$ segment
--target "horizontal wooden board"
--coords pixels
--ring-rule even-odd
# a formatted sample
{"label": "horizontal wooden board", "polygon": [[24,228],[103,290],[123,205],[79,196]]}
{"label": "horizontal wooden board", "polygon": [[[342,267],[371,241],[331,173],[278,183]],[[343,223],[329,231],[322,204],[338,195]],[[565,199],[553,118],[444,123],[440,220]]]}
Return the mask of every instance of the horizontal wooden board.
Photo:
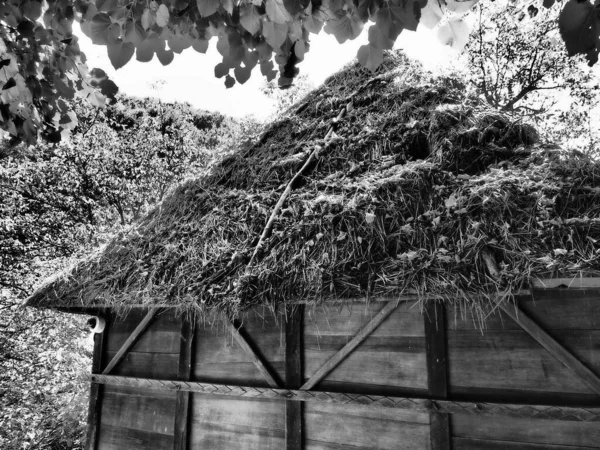
{"label": "horizontal wooden board", "polygon": [[[423,317],[417,308],[409,308],[412,304],[404,303],[399,305],[381,325],[325,378],[322,383],[351,383],[355,385],[372,385],[411,389],[427,389],[427,379],[423,375],[426,371],[426,361]],[[305,369],[304,378],[309,379],[334,355],[346,345],[378,312],[385,305],[380,303],[369,304],[348,304],[338,308],[330,307],[318,307],[305,319],[304,336],[304,357]]]}
{"label": "horizontal wooden board", "polygon": [[[172,354],[162,353],[146,353],[128,352],[118,364],[111,372],[112,375],[133,376],[157,379],[177,379],[179,354],[177,353]],[[115,352],[108,352],[106,356],[110,359],[114,356]]]}
{"label": "horizontal wooden board", "polygon": [[[177,353],[179,349],[181,324],[182,316],[176,316],[175,311],[169,310],[154,317],[148,327],[139,338],[130,351],[136,352],[167,353]],[[124,317],[116,317],[111,319],[105,350],[109,352],[117,352],[119,349],[141,321],[148,311],[141,310],[132,310]]]}
{"label": "horizontal wooden board", "polygon": [[[172,435],[173,431],[176,397],[176,392],[170,392],[168,397],[164,395],[155,396],[153,391],[146,391],[151,395],[147,396],[140,395],[140,389],[132,388],[121,388],[117,390],[107,386],[103,395],[100,430],[106,425],[159,434]],[[132,392],[130,396],[127,391]]]}
{"label": "horizontal wooden board", "polygon": [[501,441],[458,438],[454,438],[452,442],[452,449],[455,450],[590,450],[600,448],[598,447],[587,447],[566,445],[536,444],[517,442]]}
{"label": "horizontal wooden board", "polygon": [[461,414],[454,414],[451,423],[452,435],[457,438],[462,438],[499,441],[504,441],[543,445],[555,445],[589,447],[598,447],[600,443],[600,422],[576,422],[489,416],[480,416]]}
{"label": "horizontal wooden board", "polygon": [[[548,331],[555,330],[569,330],[573,329],[586,330],[600,329],[600,292],[587,290],[552,290],[535,292],[533,296],[517,296],[518,303],[520,308]],[[447,305],[448,330],[470,330],[481,331],[480,317],[458,306]],[[517,330],[521,327],[505,314],[499,310],[485,318],[484,331],[500,330]]]}
{"label": "horizontal wooden board", "polygon": [[[529,335],[526,331],[512,330],[495,331],[489,330],[483,335],[477,331],[448,331],[449,379],[450,387],[505,389],[532,391],[578,393],[592,394],[591,389]],[[590,368],[600,374],[600,331],[576,330],[554,330],[552,335]],[[524,393],[524,402],[528,394]]]}
{"label": "horizontal wooden board", "polygon": [[222,396],[199,394],[193,394],[191,403],[190,448],[209,448],[213,450],[237,449],[242,450],[279,450],[285,448],[285,402],[259,399],[230,398]]}
{"label": "horizontal wooden board", "polygon": [[173,444],[173,436],[157,433],[148,432],[115,426],[103,425],[100,429],[97,450],[162,450],[172,448]]}
{"label": "horizontal wooden board", "polygon": [[427,449],[429,444],[429,415],[405,410],[398,410],[368,409],[360,406],[305,403],[305,427],[304,431],[306,446],[306,450],[362,449],[367,450]]}
{"label": "horizontal wooden board", "polygon": [[[217,322],[211,325],[198,325],[195,336],[195,350],[193,372],[193,379],[201,381],[219,381],[223,383],[242,383],[254,386],[268,386],[267,382],[254,364],[252,359],[235,340],[230,332],[221,324]],[[268,368],[279,380],[283,380],[285,375],[284,359],[285,347],[283,335],[282,318],[276,317],[267,310],[259,308],[245,315],[240,331],[250,344],[257,352],[261,359],[267,363]]]}

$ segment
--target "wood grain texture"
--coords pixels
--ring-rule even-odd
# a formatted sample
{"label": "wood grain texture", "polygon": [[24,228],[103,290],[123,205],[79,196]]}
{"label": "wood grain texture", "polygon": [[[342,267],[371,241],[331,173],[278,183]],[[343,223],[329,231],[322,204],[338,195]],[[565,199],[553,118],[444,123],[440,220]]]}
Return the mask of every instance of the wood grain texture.
{"label": "wood grain texture", "polygon": [[486,440],[461,438],[454,438],[452,442],[453,450],[592,450],[600,447],[587,447],[566,445],[536,444],[517,442]]}
{"label": "wood grain texture", "polygon": [[398,301],[392,300],[384,305],[382,309],[341,349],[323,364],[303,385],[300,390],[310,390],[324,378],[355,350],[398,306]]}
{"label": "wood grain texture", "polygon": [[[149,329],[138,338],[136,343],[131,347],[130,351],[141,353],[147,352],[156,353],[177,353],[179,350],[180,342],[181,316],[176,315],[174,310],[166,310],[155,316]],[[122,346],[144,317],[146,311],[133,309],[125,317],[115,317],[113,327],[107,341],[105,349],[111,352],[117,352]]]}
{"label": "wood grain texture", "polygon": [[136,342],[140,336],[146,329],[158,311],[158,308],[150,309],[121,347],[114,355],[103,371],[104,374],[109,374],[114,367],[119,363],[129,350]]}
{"label": "wood grain texture", "polygon": [[[183,317],[181,325],[180,348],[179,357],[178,380],[190,380],[192,365],[194,334],[195,322],[189,317]],[[174,435],[173,450],[187,450],[188,444],[189,402],[190,404],[191,393],[187,392],[177,392],[175,414]]]}
{"label": "wood grain texture", "polygon": [[305,404],[305,422],[306,450],[325,449],[344,449],[383,450],[412,449],[417,450],[427,449],[429,444],[429,419],[427,414],[403,411],[366,410],[360,406],[346,405]]}
{"label": "wood grain texture", "polygon": [[[304,309],[303,305],[298,305],[294,307],[286,307],[286,313],[285,334],[286,346],[285,364],[286,368],[285,387],[289,389],[297,389],[301,386],[303,379],[302,354],[302,342]],[[286,450],[302,450],[303,445],[302,424],[303,406],[301,402],[285,401],[286,427]]]}
{"label": "wood grain texture", "polygon": [[[111,373],[115,375],[128,376],[145,377],[159,379],[176,379],[178,374],[179,354],[177,353],[170,354],[162,353],[144,353],[128,352]],[[114,353],[107,351],[107,357],[114,357]]]}
{"label": "wood grain texture", "polygon": [[[217,321],[213,324],[202,324],[197,327],[193,372],[194,379],[211,382],[246,384],[254,386],[269,386],[252,361],[251,357],[241,348],[221,321]],[[269,368],[278,380],[285,380],[285,341],[283,327],[285,320],[281,317],[275,317],[270,311],[257,308],[247,313],[243,318],[243,325],[245,333],[251,337],[255,348],[259,349],[261,356],[269,364]]]}
{"label": "wood grain texture", "polygon": [[[323,386],[332,386],[339,384],[342,391],[344,383],[351,384],[358,389],[361,385],[372,393],[381,386],[385,392],[386,387],[394,389],[427,389],[427,378],[422,375],[426,370],[425,344],[423,319],[419,310],[406,303],[401,303],[377,329],[368,337],[322,381]],[[305,379],[311,378],[336,352],[341,350],[383,307],[383,303],[367,304],[348,304],[341,307],[318,307],[306,316],[304,328],[304,345]]]}
{"label": "wood grain texture", "polygon": [[[86,450],[96,450],[99,434],[99,428],[101,413],[102,394],[104,387],[95,383],[91,383],[90,388],[87,426],[86,439]],[[110,327],[110,318],[106,315],[104,311],[100,312],[107,320],[107,324],[103,333],[94,334],[94,345],[91,372],[92,370],[92,374],[101,373],[103,364],[104,347],[106,342]]]}
{"label": "wood grain texture", "polygon": [[[127,429],[173,436],[174,430],[174,421],[176,402],[176,392],[170,392],[168,397],[161,395],[154,395],[153,391],[149,390],[146,395],[140,395],[139,390],[135,390],[133,395],[129,395],[128,389],[113,390],[112,387],[106,387],[102,404],[101,429],[107,425]],[[172,448],[172,440],[169,448]]]}
{"label": "wood grain texture", "polygon": [[252,362],[266,381],[269,386],[275,388],[280,387],[278,382],[272,374],[271,374],[266,362],[262,357],[250,343],[250,341],[240,331],[240,327],[235,326],[233,323],[228,322],[228,327],[234,338],[240,346],[250,358]]}
{"label": "wood grain texture", "polygon": [[544,420],[523,418],[478,416],[459,414],[454,414],[451,422],[452,435],[457,438],[504,441],[520,443],[543,445],[564,445],[588,447],[597,447],[600,442],[600,422],[573,422],[554,420]]}
{"label": "wood grain texture", "polygon": [[570,278],[543,278],[543,279],[532,277],[530,283],[532,288],[542,288],[547,289],[560,287],[571,288],[600,288],[600,278],[593,277],[593,278],[574,277]]}
{"label": "wood grain texture", "polygon": [[100,431],[100,442],[97,450],[163,450],[172,446],[173,437],[165,434],[136,430],[109,425],[104,425]]}
{"label": "wood grain texture", "polygon": [[512,305],[501,305],[502,310],[515,321],[537,341],[566,367],[589,386],[596,394],[600,394],[600,378],[595,372],[591,370],[542,328],[537,322],[533,320],[525,313]]}
{"label": "wood grain texture", "polygon": [[236,399],[206,394],[193,394],[191,405],[192,413],[190,435],[190,448],[196,448],[216,450],[280,450],[285,448],[285,402],[254,399]]}
{"label": "wood grain texture", "polygon": [[[439,399],[446,399],[448,395],[448,378],[446,338],[446,321],[444,304],[436,301],[428,301],[425,306],[424,324],[426,339],[428,393],[430,398]],[[430,450],[450,450],[451,446],[450,431],[450,415],[445,413],[431,411],[430,416]]]}

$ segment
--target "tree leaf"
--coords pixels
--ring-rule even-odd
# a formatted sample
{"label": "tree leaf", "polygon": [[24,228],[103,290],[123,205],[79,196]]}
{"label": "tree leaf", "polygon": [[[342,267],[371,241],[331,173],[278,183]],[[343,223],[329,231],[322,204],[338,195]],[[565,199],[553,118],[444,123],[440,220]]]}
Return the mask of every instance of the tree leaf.
{"label": "tree leaf", "polygon": [[226,75],[225,79],[225,83],[226,88],[230,88],[234,86],[235,84],[235,79],[229,75]]}
{"label": "tree leaf", "polygon": [[391,5],[385,6],[379,9],[376,15],[376,23],[386,37],[395,41],[403,29],[407,29],[412,31],[416,30],[421,14],[421,8],[418,2],[413,0],[408,0],[401,5]]}
{"label": "tree leaf", "polygon": [[206,53],[207,49],[208,49],[209,41],[205,39],[197,39],[192,41],[192,48],[198,52],[203,54]]}
{"label": "tree leaf", "polygon": [[227,75],[228,75],[230,69],[224,63],[220,63],[215,66],[214,71],[215,75],[217,78],[221,78]]}
{"label": "tree leaf", "polygon": [[438,39],[443,45],[447,45],[458,51],[462,50],[468,41],[469,33],[469,28],[465,21],[461,19],[450,20],[450,21],[439,28],[437,34]]}
{"label": "tree leaf", "polygon": [[321,30],[323,26],[323,22],[315,18],[314,15],[311,15],[306,18],[303,21],[304,28],[311,33],[316,34],[318,34]]}
{"label": "tree leaf", "polygon": [[153,26],[155,22],[155,13],[151,11],[147,8],[145,8],[141,17],[141,24],[144,30],[147,30]]}
{"label": "tree leaf", "polygon": [[34,0],[24,1],[21,7],[24,16],[28,18],[33,21],[37,21],[40,17],[42,13],[42,2]]}
{"label": "tree leaf", "polygon": [[240,84],[243,84],[250,78],[251,74],[251,68],[247,67],[238,66],[234,68],[234,72],[235,78]]}
{"label": "tree leaf", "polygon": [[283,0],[283,3],[286,10],[292,15],[302,12],[307,8],[310,3],[310,0]]}
{"label": "tree leaf", "polygon": [[131,43],[127,43],[121,42],[116,44],[112,44],[107,46],[108,54],[111,63],[115,69],[119,69],[127,64],[133,56],[135,51],[135,46]]}
{"label": "tree leaf", "polygon": [[560,14],[558,23],[561,36],[565,43],[569,56],[577,54],[585,54],[590,66],[594,64],[598,61],[598,53],[600,50],[600,43],[598,17],[596,9],[590,2],[586,1],[570,0],[566,4]]}
{"label": "tree leaf", "polygon": [[375,71],[383,61],[383,50],[371,44],[360,46],[357,54],[357,58],[360,64],[371,71]]}
{"label": "tree leaf", "polygon": [[345,42],[349,39],[352,40],[359,36],[362,31],[364,25],[358,16],[354,16],[345,15],[345,16],[328,21],[324,27],[324,31],[329,34],[333,34],[338,42],[341,44]]}
{"label": "tree leaf", "polygon": [[158,8],[156,12],[156,24],[160,27],[165,27],[169,22],[170,15],[167,7],[165,4],[161,4]]}
{"label": "tree leaf", "polygon": [[281,24],[273,22],[263,22],[263,34],[267,43],[274,49],[279,49],[285,41],[287,37],[288,29],[288,24]]}
{"label": "tree leaf", "polygon": [[120,36],[120,25],[112,22],[111,18],[105,13],[98,13],[93,17],[90,30],[91,32],[91,38],[94,44],[105,45],[113,44],[117,43]]}
{"label": "tree leaf", "polygon": [[143,62],[147,62],[151,61],[155,52],[151,40],[146,40],[136,47],[136,60]]}
{"label": "tree leaf", "polygon": [[197,5],[199,13],[202,17],[206,17],[210,16],[215,13],[218,9],[220,5],[219,0],[197,0]]}
{"label": "tree leaf", "polygon": [[259,31],[261,27],[261,16],[258,10],[254,5],[251,4],[241,5],[240,12],[240,23],[247,31],[253,35]]}
{"label": "tree leaf", "polygon": [[543,6],[546,8],[550,8],[555,4],[555,0],[543,0]]}
{"label": "tree leaf", "polygon": [[293,20],[290,14],[287,10],[284,5],[283,0],[266,0],[266,12],[269,19],[273,22],[280,24],[284,24]]}
{"label": "tree leaf", "polygon": [[369,28],[368,37],[369,43],[376,48],[383,50],[386,49],[392,49],[394,45],[394,41],[386,37],[381,30],[377,25],[373,25]]}
{"label": "tree leaf", "polygon": [[174,52],[171,50],[166,50],[162,49],[155,52],[159,60],[163,66],[167,66],[168,65],[173,61],[174,57]]}
{"label": "tree leaf", "polygon": [[432,0],[427,2],[426,6],[421,9],[421,13],[420,24],[421,24],[430,29],[432,29],[438,25],[442,19],[445,13],[441,9],[439,1],[435,0]]}
{"label": "tree leaf", "polygon": [[[480,0],[445,0],[446,5],[445,5],[448,10],[457,14],[463,14],[471,10],[475,4],[477,4]],[[436,0],[431,0],[427,3],[436,2]]]}
{"label": "tree leaf", "polygon": [[137,46],[141,44],[141,42],[145,40],[147,34],[144,29],[140,22],[127,21],[125,25],[123,39],[124,42],[129,42]]}
{"label": "tree leaf", "polygon": [[220,2],[226,12],[227,11],[230,15],[234,13],[233,12],[234,7],[233,0],[220,0]]}

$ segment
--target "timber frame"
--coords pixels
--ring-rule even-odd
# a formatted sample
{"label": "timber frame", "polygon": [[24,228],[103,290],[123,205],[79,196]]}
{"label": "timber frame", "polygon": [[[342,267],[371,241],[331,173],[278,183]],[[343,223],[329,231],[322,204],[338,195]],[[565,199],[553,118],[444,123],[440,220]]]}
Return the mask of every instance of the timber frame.
{"label": "timber frame", "polygon": [[[276,372],[247,333],[242,323],[228,321],[225,326],[235,342],[247,355],[263,378],[263,383],[239,384],[211,382],[193,379],[195,333],[199,325],[182,316],[181,324],[177,376],[174,380],[111,374],[144,333],[161,310],[157,308],[149,310],[109,362],[105,364],[102,356],[106,333],[96,335],[91,380],[88,438],[88,450],[97,449],[104,386],[121,386],[147,389],[151,391],[176,391],[176,397],[173,439],[173,449],[178,450],[190,449],[191,396],[197,394],[209,394],[217,396],[277,400],[285,403],[285,449],[298,450],[305,448],[303,409],[305,404],[357,405],[366,411],[398,409],[429,414],[429,447],[433,450],[448,450],[452,448],[452,414],[520,418],[569,422],[600,422],[600,397],[591,396],[588,404],[539,404],[470,400],[463,399],[464,395],[453,398],[449,385],[448,346],[448,319],[445,303],[435,300],[426,302],[423,315],[427,380],[426,391],[408,395],[363,393],[325,390],[319,384],[352,354],[405,301],[385,299],[385,304],[354,335],[345,345],[326,360],[310,377],[304,378],[303,343],[303,321],[307,320],[304,304],[288,305],[282,322],[283,332],[284,365],[283,376]],[[515,303],[503,305],[501,310],[532,338],[553,355],[572,375],[588,386],[591,392],[600,395],[600,376],[550,334]]]}

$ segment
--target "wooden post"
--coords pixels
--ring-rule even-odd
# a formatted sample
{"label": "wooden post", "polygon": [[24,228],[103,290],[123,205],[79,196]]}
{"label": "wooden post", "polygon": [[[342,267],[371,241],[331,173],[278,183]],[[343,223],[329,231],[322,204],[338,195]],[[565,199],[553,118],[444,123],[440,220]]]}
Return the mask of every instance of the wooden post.
{"label": "wooden post", "polygon": [[[182,319],[179,360],[178,377],[178,381],[188,381],[191,377],[193,358],[193,346],[195,326],[195,319],[186,314]],[[188,442],[189,407],[191,392],[179,391],[176,397],[176,403],[174,433],[174,450],[187,450]]]}
{"label": "wooden post", "polygon": [[[303,378],[302,355],[302,347],[303,319],[304,309],[303,305],[292,305],[287,307],[286,311],[285,334],[285,387],[288,389],[298,389],[302,384]],[[286,450],[302,450],[302,412],[303,406],[302,402],[287,400],[285,404],[286,422]]]}
{"label": "wooden post", "polygon": [[[425,307],[425,326],[428,387],[429,397],[436,399],[448,399],[448,377],[445,308],[442,302],[428,300]],[[451,450],[449,415],[445,413],[430,412],[430,450]]]}
{"label": "wooden post", "polygon": [[[90,386],[90,392],[87,427],[86,446],[86,450],[93,450],[97,449],[100,421],[101,407],[102,403],[101,400],[104,387],[97,383],[92,382]],[[106,314],[104,309],[98,313],[106,318],[106,326],[104,332],[94,334],[94,344],[91,374],[98,374],[102,372],[103,358],[103,350],[105,343],[105,337],[110,326],[110,321]]]}

